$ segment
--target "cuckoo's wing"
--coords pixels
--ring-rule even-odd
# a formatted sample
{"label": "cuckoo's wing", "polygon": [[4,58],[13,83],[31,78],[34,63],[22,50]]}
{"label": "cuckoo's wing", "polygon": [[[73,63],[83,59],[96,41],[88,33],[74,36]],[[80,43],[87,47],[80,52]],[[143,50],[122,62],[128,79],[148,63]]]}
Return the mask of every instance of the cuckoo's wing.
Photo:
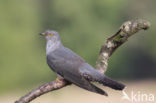
{"label": "cuckoo's wing", "polygon": [[109,78],[101,73],[97,70],[95,69],[87,63],[82,63],[84,64],[80,66],[79,70],[81,75],[87,79],[91,81],[93,81],[100,82],[98,83],[105,85],[103,86],[107,86],[113,89],[118,90],[123,90],[125,87],[125,85],[118,82]]}
{"label": "cuckoo's wing", "polygon": [[77,75],[73,75],[73,73],[69,72],[68,71],[68,75],[64,75],[64,78],[69,81],[78,86],[89,91],[93,92],[107,96],[109,95],[106,93],[106,92],[92,84],[85,78],[83,76]]}
{"label": "cuckoo's wing", "polygon": [[85,61],[83,59],[73,52],[67,48],[63,47],[59,48],[47,55],[47,61],[48,65],[52,68],[51,69],[57,73],[70,82],[80,87],[89,91],[90,91],[104,95],[106,95],[108,94],[99,88],[95,86],[88,81],[82,76],[80,74],[79,70],[78,70],[81,64],[82,65]]}
{"label": "cuckoo's wing", "polygon": [[47,62],[49,66],[50,66],[52,70],[56,72],[62,76],[66,75],[66,73],[71,72],[73,73],[71,74],[76,74],[78,73],[78,69],[82,63],[83,64],[85,62],[82,58],[75,53],[69,49],[64,47],[61,47],[57,49],[56,50],[51,52],[48,54],[47,55]]}

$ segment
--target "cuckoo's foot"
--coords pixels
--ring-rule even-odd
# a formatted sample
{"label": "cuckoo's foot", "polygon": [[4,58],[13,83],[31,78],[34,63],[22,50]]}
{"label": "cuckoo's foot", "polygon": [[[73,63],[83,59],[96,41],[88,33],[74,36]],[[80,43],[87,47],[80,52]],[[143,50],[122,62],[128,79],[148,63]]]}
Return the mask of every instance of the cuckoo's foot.
{"label": "cuckoo's foot", "polygon": [[56,82],[58,82],[62,83],[63,78],[57,77],[56,80]]}

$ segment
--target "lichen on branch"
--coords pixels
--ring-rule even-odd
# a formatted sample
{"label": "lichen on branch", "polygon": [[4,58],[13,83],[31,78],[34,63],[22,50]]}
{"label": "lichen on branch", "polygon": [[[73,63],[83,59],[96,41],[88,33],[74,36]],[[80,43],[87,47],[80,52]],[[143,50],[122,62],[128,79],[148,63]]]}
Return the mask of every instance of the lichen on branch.
{"label": "lichen on branch", "polygon": [[112,37],[108,38],[104,44],[102,46],[100,51],[99,56],[96,63],[96,67],[100,72],[105,73],[107,69],[108,64],[108,60],[109,58],[112,54],[117,48],[128,40],[128,38],[138,32],[138,31],[144,29],[142,30],[146,30],[150,27],[150,23],[148,21],[141,19],[138,19],[134,20],[128,21],[122,24],[120,28]]}

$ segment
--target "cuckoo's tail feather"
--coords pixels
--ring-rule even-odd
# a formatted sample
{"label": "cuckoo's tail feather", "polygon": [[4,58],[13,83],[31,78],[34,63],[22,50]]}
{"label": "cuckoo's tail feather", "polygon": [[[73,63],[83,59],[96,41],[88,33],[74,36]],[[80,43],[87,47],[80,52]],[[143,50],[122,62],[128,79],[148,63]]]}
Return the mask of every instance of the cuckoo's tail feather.
{"label": "cuckoo's tail feather", "polygon": [[125,85],[118,82],[109,78],[103,74],[98,71],[98,70],[93,68],[93,67],[86,63],[84,63],[79,69],[79,70],[81,74],[81,76],[85,77],[86,79],[90,81],[94,81],[104,85],[105,86],[107,86],[113,89],[118,90],[123,90],[125,87]]}
{"label": "cuckoo's tail feather", "polygon": [[103,86],[107,86],[113,89],[118,90],[123,90],[125,87],[125,85],[116,81],[109,78],[105,76],[102,77],[104,78],[99,80],[101,81],[98,80],[99,83],[105,85]]}

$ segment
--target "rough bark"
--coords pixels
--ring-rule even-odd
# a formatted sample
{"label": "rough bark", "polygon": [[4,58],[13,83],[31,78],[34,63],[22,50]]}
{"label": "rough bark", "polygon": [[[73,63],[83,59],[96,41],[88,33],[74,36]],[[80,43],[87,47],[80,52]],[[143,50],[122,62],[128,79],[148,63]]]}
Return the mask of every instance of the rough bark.
{"label": "rough bark", "polygon": [[[147,21],[141,19],[137,19],[137,20],[128,21],[122,24],[122,25],[118,31],[112,36],[106,40],[106,41],[102,46],[100,51],[99,56],[96,63],[96,67],[101,73],[105,73],[106,70],[108,65],[108,60],[109,58],[118,47],[127,41],[128,38],[136,33],[141,29],[146,30],[150,27],[150,23]],[[44,84],[33,90],[15,102],[16,103],[28,103],[38,97],[42,95],[51,91],[53,91],[64,87],[68,85],[70,85],[70,83],[65,80],[61,78],[61,79],[49,82],[49,83]]]}
{"label": "rough bark", "polygon": [[128,21],[122,24],[120,28],[114,35],[107,39],[105,43],[102,46],[100,51],[99,56],[96,62],[96,67],[101,73],[105,73],[107,69],[108,64],[108,60],[110,56],[114,53],[116,49],[128,40],[128,38],[136,33],[140,30],[142,30],[140,29],[146,30],[150,27],[150,23],[147,21],[141,19],[137,19],[137,20]]}

